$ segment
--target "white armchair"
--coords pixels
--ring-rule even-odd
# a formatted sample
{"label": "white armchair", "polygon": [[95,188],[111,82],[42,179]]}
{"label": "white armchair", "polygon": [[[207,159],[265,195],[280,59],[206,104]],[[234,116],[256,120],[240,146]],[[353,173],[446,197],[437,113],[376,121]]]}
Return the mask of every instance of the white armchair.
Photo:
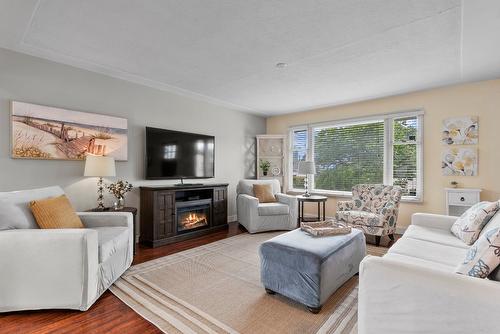
{"label": "white armchair", "polygon": [[[278,180],[242,180],[238,183],[237,190],[237,204],[238,222],[247,229],[250,233],[254,233],[273,230],[292,230],[297,228],[297,222],[298,206],[296,197],[280,193],[280,185]],[[259,203],[259,200],[254,196],[253,187],[254,184],[271,184],[277,202],[273,203]]]}
{"label": "white armchair", "polygon": [[33,200],[62,195],[63,191],[58,186],[34,190],[0,193],[0,312],[34,309],[68,309],[87,310],[108,287],[131,265],[133,256],[133,219],[131,213],[105,212],[90,212],[78,213],[85,227],[84,229],[39,229],[28,208],[28,203]]}

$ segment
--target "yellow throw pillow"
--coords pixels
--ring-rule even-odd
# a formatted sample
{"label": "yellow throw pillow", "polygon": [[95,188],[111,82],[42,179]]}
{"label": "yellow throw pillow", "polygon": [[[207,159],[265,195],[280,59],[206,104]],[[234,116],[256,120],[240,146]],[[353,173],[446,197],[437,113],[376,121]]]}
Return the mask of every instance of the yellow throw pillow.
{"label": "yellow throw pillow", "polygon": [[40,200],[30,202],[30,208],[34,216],[37,223],[41,229],[77,228],[82,228],[84,227],[81,221],[65,195],[61,195],[61,196]]}
{"label": "yellow throw pillow", "polygon": [[272,191],[272,185],[270,184],[254,184],[253,187],[254,194],[258,199],[260,203],[265,203],[276,202],[276,199]]}

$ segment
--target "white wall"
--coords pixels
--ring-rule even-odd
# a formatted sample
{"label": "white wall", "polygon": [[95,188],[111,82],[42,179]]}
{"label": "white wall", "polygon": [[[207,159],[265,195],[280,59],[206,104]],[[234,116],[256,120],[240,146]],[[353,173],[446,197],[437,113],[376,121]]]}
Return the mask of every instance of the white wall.
{"label": "white wall", "polygon": [[[130,181],[135,186],[157,184],[171,184],[179,181],[144,181],[144,144],[145,126],[149,126],[214,135],[216,139],[216,163],[215,179],[197,180],[195,182],[229,182],[229,216],[236,215],[235,201],[235,190],[238,179],[254,176],[254,135],[265,133],[265,118],[230,110],[203,102],[146,87],[87,71],[25,55],[0,48],[0,191],[23,189],[53,185],[62,185],[77,210],[84,210],[95,206],[96,188],[94,179],[82,178],[84,162],[79,161],[20,160],[10,158],[10,101],[14,100],[64,108],[123,117],[128,119],[129,131],[128,162],[117,162],[117,172],[118,178]],[[132,206],[139,206],[139,192],[135,188],[133,193],[128,195],[125,203]],[[111,205],[112,200],[108,195],[106,204]]]}

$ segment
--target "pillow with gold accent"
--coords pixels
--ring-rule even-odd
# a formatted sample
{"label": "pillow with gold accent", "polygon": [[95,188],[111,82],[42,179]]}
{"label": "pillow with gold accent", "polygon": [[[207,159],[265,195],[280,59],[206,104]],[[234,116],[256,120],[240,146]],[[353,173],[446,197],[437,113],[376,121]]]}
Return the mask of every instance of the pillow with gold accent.
{"label": "pillow with gold accent", "polygon": [[61,196],[34,201],[30,202],[30,208],[37,223],[41,229],[50,229],[73,228],[84,228],[84,227],[80,219],[71,205],[68,199],[65,195],[61,195]]}
{"label": "pillow with gold accent", "polygon": [[267,203],[276,202],[276,199],[273,193],[271,184],[254,184],[253,186],[253,190],[255,197],[257,197],[260,203]]}
{"label": "pillow with gold accent", "polygon": [[468,245],[472,245],[478,238],[483,228],[496,213],[500,208],[500,201],[492,202],[483,201],[472,206],[460,217],[456,221],[451,228],[451,232]]}

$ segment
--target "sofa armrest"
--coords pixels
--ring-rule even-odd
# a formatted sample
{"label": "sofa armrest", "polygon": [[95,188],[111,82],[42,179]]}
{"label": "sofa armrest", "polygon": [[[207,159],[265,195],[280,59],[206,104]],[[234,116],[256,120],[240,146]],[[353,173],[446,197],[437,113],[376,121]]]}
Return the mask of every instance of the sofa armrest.
{"label": "sofa armrest", "polygon": [[90,303],[96,298],[96,293],[98,265],[98,240],[97,231],[88,229],[20,229],[0,232],[0,312],[28,309],[67,308],[85,310]]}
{"label": "sofa armrest", "polygon": [[256,226],[254,226],[258,220],[258,208],[259,202],[257,198],[249,195],[243,194],[239,194],[237,197],[237,214],[238,222],[243,226],[251,233],[252,233],[256,230]]}
{"label": "sofa armrest", "polygon": [[132,213],[128,212],[77,212],[77,214],[80,218],[84,226],[88,228],[109,226],[108,227],[114,226],[123,227],[133,227],[133,217]]}
{"label": "sofa armrest", "polygon": [[77,212],[78,215],[86,228],[105,227],[127,227],[129,231],[129,251],[132,258],[133,252],[135,240],[134,232],[133,219],[133,214],[129,212]]}
{"label": "sofa armrest", "polygon": [[[441,270],[391,259],[369,256],[364,259],[360,266],[358,322],[359,333],[401,333],[411,331],[421,333],[492,333],[498,331],[498,321],[495,314],[500,298],[500,286],[498,282],[461,275],[446,269]],[[389,313],[390,321],[386,320]]]}
{"label": "sofa armrest", "polygon": [[354,209],[354,201],[350,200],[351,201],[338,201],[337,204],[337,211],[349,211]]}
{"label": "sofa armrest", "polygon": [[442,215],[432,214],[420,213],[416,213],[412,215],[411,224],[414,225],[425,227],[440,229],[446,230],[450,230],[455,221],[459,218],[458,217]]}
{"label": "sofa armrest", "polygon": [[296,196],[280,193],[276,193],[275,195],[278,202],[288,205],[289,207],[290,224],[294,225],[294,227],[297,223],[298,213],[298,201]]}

